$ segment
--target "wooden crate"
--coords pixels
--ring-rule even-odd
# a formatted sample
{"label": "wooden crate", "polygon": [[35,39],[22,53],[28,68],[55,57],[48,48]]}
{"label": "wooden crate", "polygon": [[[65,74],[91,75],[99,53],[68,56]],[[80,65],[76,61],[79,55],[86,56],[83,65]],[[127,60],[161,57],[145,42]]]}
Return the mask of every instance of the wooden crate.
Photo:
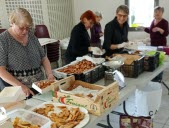
{"label": "wooden crate", "polygon": [[[89,112],[90,113],[96,115],[100,115],[105,111],[110,108],[118,102],[119,98],[119,87],[117,84],[117,82],[111,83],[110,85],[106,86],[97,85],[88,83],[81,81],[77,80],[76,81],[74,76],[70,76],[57,82],[53,87],[53,101],[65,104],[77,106],[86,108]],[[59,87],[57,86],[60,86],[65,90],[71,86],[76,87],[79,85],[83,86],[81,87],[89,88],[95,90],[99,90],[95,99],[95,100],[92,99],[88,97],[82,97],[72,94],[64,93],[59,91]]]}

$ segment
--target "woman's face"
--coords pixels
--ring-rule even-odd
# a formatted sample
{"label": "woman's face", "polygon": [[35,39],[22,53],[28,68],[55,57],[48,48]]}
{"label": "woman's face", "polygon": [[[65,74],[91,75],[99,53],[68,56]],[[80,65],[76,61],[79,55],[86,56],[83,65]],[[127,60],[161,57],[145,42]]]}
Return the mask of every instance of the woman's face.
{"label": "woman's face", "polygon": [[162,19],[163,13],[161,10],[155,10],[154,13],[154,18],[157,19]]}
{"label": "woman's face", "polygon": [[28,35],[28,32],[30,28],[30,26],[24,24],[16,25],[14,22],[12,25],[12,28],[17,36],[22,37],[24,37]]}
{"label": "woman's face", "polygon": [[100,16],[96,16],[96,22],[99,23],[100,23],[100,22],[102,18]]}
{"label": "woman's face", "polygon": [[123,11],[122,10],[117,13],[116,14],[118,23],[121,25],[122,25],[126,22],[128,18],[128,14],[127,14]]}
{"label": "woman's face", "polygon": [[88,30],[89,29],[93,26],[94,23],[92,19],[89,20],[86,18],[83,19],[83,24],[84,24],[86,29]]}

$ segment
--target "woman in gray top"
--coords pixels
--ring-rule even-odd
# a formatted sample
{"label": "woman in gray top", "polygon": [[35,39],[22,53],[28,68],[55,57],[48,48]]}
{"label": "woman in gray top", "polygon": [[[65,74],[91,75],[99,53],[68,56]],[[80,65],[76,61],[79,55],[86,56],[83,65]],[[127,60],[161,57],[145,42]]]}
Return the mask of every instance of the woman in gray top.
{"label": "woman in gray top", "polygon": [[[29,12],[25,9],[21,8],[18,8],[12,12],[9,18],[9,20],[11,27],[0,35],[0,77],[5,86],[21,86],[26,96],[29,96],[30,94],[34,95],[30,88],[31,88],[32,83],[36,81],[42,80],[44,79],[44,75],[41,69],[42,64],[44,68],[47,76],[49,80],[53,80],[55,79],[53,75],[52,74],[50,63],[45,53],[38,40],[31,31],[29,31],[33,24],[33,21],[31,16]],[[0,85],[2,90],[4,88]]]}

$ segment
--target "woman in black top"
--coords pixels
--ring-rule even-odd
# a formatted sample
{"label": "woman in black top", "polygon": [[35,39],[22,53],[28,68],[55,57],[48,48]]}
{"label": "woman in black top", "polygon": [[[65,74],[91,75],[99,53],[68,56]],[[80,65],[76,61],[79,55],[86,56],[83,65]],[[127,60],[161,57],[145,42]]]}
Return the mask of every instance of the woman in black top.
{"label": "woman in black top", "polygon": [[123,46],[124,48],[126,44],[127,46],[128,36],[128,32],[129,26],[127,22],[128,14],[129,14],[129,10],[127,6],[126,5],[122,5],[118,7],[116,11],[116,16],[113,20],[106,24],[104,34],[104,40],[103,47],[106,51],[106,55],[109,56],[113,54],[114,53],[118,53],[122,52],[123,48]]}
{"label": "woman in black top", "polygon": [[92,26],[95,22],[95,16],[93,12],[89,10],[87,11],[81,15],[80,20],[81,20],[80,23],[77,24],[73,29],[71,33],[70,39],[68,47],[66,51],[65,58],[66,56],[66,62],[67,64],[77,59],[76,58],[76,57],[80,57],[84,55],[88,54],[88,53],[90,50],[90,38],[88,34],[87,30],[92,27]]}

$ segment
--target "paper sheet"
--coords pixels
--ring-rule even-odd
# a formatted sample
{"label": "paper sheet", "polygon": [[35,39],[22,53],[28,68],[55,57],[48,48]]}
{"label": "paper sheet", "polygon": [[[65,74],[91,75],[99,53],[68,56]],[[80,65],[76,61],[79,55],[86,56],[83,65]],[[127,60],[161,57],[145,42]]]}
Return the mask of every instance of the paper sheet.
{"label": "paper sheet", "polygon": [[43,46],[47,44],[57,42],[57,40],[56,39],[46,38],[38,38],[39,42],[40,42],[41,46]]}

